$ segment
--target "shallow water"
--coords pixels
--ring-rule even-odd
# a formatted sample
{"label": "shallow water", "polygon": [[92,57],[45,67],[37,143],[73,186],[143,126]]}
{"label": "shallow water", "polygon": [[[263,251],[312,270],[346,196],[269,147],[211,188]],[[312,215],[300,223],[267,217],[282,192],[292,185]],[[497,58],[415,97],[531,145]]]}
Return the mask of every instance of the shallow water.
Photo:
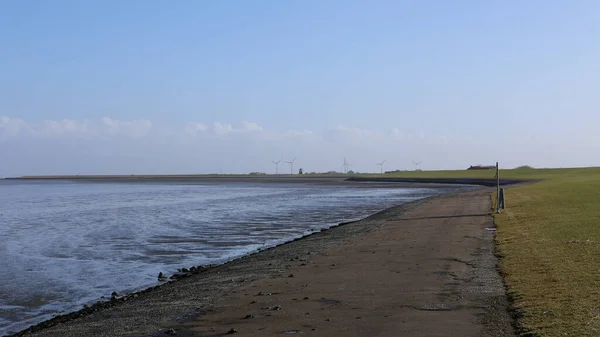
{"label": "shallow water", "polygon": [[0,335],[14,332],[58,314],[78,309],[84,304],[110,295],[113,291],[131,291],[156,284],[158,272],[173,273],[178,268],[211,263],[219,263],[256,251],[259,247],[271,246],[344,221],[359,219],[390,206],[449,191],[432,189],[380,188],[358,185],[268,184],[244,183],[207,184],[107,183],[79,183],[64,181],[0,181]]}

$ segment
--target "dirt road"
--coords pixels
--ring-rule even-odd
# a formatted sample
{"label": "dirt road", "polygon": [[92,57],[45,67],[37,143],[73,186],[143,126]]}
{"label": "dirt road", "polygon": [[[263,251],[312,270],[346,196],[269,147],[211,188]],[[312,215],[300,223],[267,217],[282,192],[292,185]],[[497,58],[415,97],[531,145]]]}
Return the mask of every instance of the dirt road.
{"label": "dirt road", "polygon": [[305,262],[294,259],[294,266],[279,276],[256,281],[238,290],[205,314],[174,327],[179,336],[220,336],[229,332],[241,336],[272,336],[286,334],[301,334],[307,336],[512,336],[511,319],[507,313],[504,289],[496,269],[496,260],[493,254],[493,222],[490,213],[489,189],[450,197],[436,198],[399,217],[386,219],[385,224],[365,235],[358,236]]}

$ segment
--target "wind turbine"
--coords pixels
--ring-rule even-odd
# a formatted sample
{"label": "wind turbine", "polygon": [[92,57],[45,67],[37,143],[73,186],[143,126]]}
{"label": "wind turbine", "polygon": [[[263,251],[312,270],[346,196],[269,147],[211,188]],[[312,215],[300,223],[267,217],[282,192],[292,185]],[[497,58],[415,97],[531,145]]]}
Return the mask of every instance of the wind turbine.
{"label": "wind turbine", "polygon": [[384,160],[380,163],[376,163],[376,165],[379,165],[381,169],[380,172],[381,170],[381,174],[383,174],[383,165],[385,164],[386,160]]}
{"label": "wind turbine", "polygon": [[414,165],[415,163],[416,169],[417,171],[418,169],[418,165],[419,165],[423,162],[421,161],[417,162],[413,161]]}
{"label": "wind turbine", "polygon": [[272,163],[274,163],[276,167],[276,174],[278,174],[278,165],[281,161],[283,159],[281,159],[277,161],[272,161]]}
{"label": "wind turbine", "polygon": [[293,164],[296,159],[296,157],[294,157],[294,159],[290,161],[288,161],[284,162],[290,164],[291,175],[292,173],[293,175]]}
{"label": "wind turbine", "polygon": [[341,165],[344,169],[344,173],[347,173],[348,171],[348,166],[352,165],[346,160],[346,157],[344,157],[344,163]]}

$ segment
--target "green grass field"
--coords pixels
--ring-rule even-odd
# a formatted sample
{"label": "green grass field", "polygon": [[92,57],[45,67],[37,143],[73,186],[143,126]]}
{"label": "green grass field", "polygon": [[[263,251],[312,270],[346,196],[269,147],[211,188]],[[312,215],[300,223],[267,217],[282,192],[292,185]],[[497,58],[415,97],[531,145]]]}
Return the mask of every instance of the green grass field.
{"label": "green grass field", "polygon": [[522,315],[520,322],[527,331],[540,336],[600,336],[600,204],[600,169],[595,169],[566,171],[545,181],[512,189],[506,191],[507,210],[496,218],[498,251],[501,257],[501,269],[510,292],[515,301],[515,307]]}
{"label": "green grass field", "polygon": [[[542,179],[559,178],[563,176],[600,173],[600,167],[598,168],[577,168],[555,169],[517,169],[501,170],[501,177],[513,179]],[[457,170],[455,171],[409,171],[386,174],[382,176],[396,177],[418,178],[493,178],[496,170],[474,170],[470,171],[464,170]]]}
{"label": "green grass field", "polygon": [[[540,182],[506,189],[506,210],[501,214],[495,216],[497,227],[497,251],[500,258],[500,267],[519,318],[518,323],[523,329],[522,333],[537,336],[600,336],[600,168],[576,168],[572,169],[547,169],[501,170],[501,178],[546,179]],[[393,175],[405,177],[493,177],[493,171],[426,171],[420,172],[404,172]]]}

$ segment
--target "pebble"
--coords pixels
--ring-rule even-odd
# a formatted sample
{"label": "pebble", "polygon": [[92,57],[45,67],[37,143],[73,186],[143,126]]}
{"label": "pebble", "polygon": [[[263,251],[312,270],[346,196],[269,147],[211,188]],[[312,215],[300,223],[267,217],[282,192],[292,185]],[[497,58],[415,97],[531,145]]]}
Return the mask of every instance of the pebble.
{"label": "pebble", "polygon": [[236,329],[233,328],[231,329],[226,333],[229,334],[234,334],[240,332]]}
{"label": "pebble", "polygon": [[165,334],[170,335],[177,335],[177,334],[176,330],[172,329],[169,329],[165,331]]}
{"label": "pebble", "polygon": [[190,275],[191,274],[182,272],[178,272],[172,275],[171,275],[170,279],[175,280],[183,278],[190,276]]}

